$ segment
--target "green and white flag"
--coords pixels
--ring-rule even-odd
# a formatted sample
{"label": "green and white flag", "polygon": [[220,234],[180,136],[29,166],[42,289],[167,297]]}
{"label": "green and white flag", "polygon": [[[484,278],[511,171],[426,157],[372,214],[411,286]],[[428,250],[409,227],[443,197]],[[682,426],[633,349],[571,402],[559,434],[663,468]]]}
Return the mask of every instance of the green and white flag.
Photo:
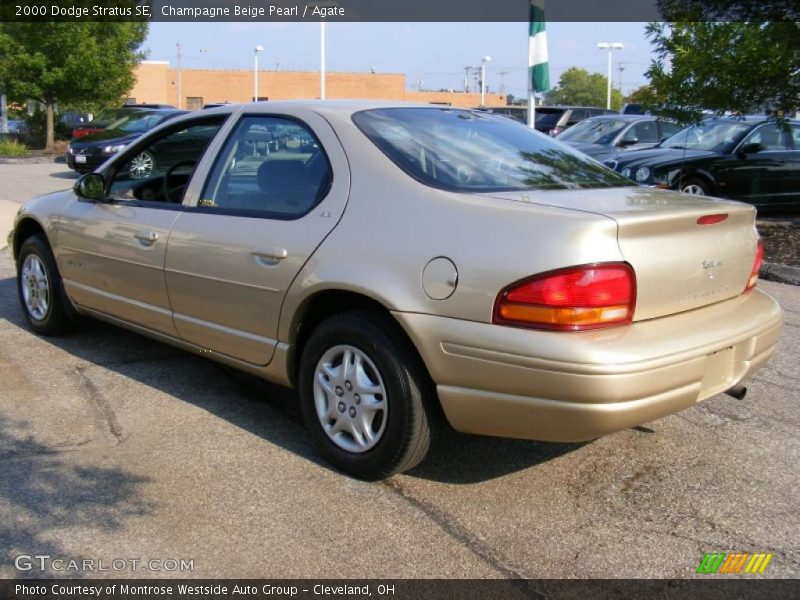
{"label": "green and white flag", "polygon": [[529,64],[530,90],[534,92],[544,92],[550,88],[547,42],[545,27],[544,0],[531,0],[530,7],[529,40]]}

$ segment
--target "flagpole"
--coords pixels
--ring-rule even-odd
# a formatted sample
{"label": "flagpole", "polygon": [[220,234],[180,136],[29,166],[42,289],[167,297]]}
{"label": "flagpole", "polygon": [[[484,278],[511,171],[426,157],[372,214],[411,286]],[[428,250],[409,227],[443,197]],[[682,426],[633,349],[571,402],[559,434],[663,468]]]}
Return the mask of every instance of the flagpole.
{"label": "flagpole", "polygon": [[532,88],[532,79],[529,74],[528,81],[528,98],[527,119],[527,123],[530,128],[533,128],[535,123],[535,96],[534,92]]}
{"label": "flagpole", "polygon": [[545,0],[530,0],[528,59],[529,70],[528,75],[528,114],[527,123],[532,129],[535,125],[536,102],[535,93],[549,90],[549,70],[547,50],[547,41],[544,8]]}

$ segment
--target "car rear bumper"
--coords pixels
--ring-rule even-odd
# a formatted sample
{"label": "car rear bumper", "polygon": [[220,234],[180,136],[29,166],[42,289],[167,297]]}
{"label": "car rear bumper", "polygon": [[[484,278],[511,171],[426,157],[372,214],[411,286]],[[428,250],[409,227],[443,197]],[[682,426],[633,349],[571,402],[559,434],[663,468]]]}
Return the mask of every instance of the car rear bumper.
{"label": "car rear bumper", "polygon": [[757,289],[736,298],[677,315],[644,321],[626,327],[578,333],[534,331],[413,313],[393,313],[415,343],[433,377],[444,412],[452,426],[461,432],[550,441],[585,441],[669,415],[726,390],[761,368],[775,351],[782,322],[782,310],[771,297]]}

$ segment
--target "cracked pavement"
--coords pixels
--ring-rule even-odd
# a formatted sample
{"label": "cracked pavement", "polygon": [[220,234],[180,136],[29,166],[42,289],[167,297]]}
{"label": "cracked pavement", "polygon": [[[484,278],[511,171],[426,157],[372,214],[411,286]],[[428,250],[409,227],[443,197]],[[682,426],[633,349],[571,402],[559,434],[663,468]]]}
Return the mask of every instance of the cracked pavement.
{"label": "cracked pavement", "polygon": [[56,339],[39,338],[26,329],[16,296],[13,265],[8,250],[0,252],[0,577],[41,575],[15,571],[12,558],[19,554],[44,554],[72,558],[193,559],[195,572],[59,573],[68,576],[401,578],[420,577],[692,577],[704,553],[716,551],[772,552],[775,556],[763,577],[800,576],[800,452],[797,441],[800,430],[800,288],[767,282],[758,284],[778,299],[787,313],[780,349],[769,365],[746,383],[750,391],[743,401],[720,395],[678,414],[586,444],[549,444],[445,434],[422,467],[380,483],[362,483],[332,471],[318,455],[304,429],[292,393],[226,370],[206,360],[97,321],[85,320],[76,334]]}

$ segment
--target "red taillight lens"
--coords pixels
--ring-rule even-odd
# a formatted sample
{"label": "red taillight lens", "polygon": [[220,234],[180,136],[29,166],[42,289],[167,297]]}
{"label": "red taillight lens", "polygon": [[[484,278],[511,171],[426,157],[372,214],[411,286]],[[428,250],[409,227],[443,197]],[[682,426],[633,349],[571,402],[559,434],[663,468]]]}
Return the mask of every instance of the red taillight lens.
{"label": "red taillight lens", "polygon": [[763,243],[760,238],[757,243],[757,250],[749,280],[745,288],[745,292],[753,288],[756,284],[761,266],[763,262],[764,249],[763,248]]}
{"label": "red taillight lens", "polygon": [[709,225],[719,223],[724,221],[728,218],[728,214],[714,214],[702,216],[697,219],[697,225]]}
{"label": "red taillight lens", "polygon": [[634,270],[625,262],[574,267],[546,273],[514,283],[499,293],[495,303],[493,323],[533,328],[576,331],[626,324],[631,323],[635,304],[636,287]]}

